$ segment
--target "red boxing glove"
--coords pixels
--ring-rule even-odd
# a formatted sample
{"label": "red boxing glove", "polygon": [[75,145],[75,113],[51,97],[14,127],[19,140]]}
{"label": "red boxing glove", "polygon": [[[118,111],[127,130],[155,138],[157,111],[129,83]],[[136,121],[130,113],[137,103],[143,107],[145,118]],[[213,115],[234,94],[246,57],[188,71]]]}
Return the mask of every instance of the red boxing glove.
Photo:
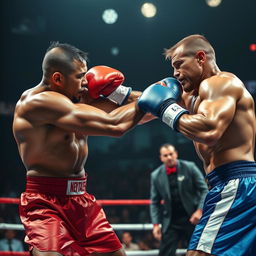
{"label": "red boxing glove", "polygon": [[108,96],[117,89],[117,87],[121,85],[121,84],[124,80],[124,75],[119,71],[110,67],[106,66],[95,66],[88,70],[88,71],[85,76],[88,82],[88,90],[90,97],[91,97],[95,99],[99,98],[102,95],[106,97]]}

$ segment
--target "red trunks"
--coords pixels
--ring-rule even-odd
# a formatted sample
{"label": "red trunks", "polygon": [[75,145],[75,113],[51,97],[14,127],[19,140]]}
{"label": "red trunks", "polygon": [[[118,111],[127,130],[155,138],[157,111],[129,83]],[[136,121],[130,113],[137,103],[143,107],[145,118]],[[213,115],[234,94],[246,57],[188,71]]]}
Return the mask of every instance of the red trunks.
{"label": "red trunks", "polygon": [[27,177],[26,191],[21,195],[20,214],[22,222],[25,227],[26,233],[25,242],[29,244],[31,251],[34,247],[41,251],[55,251],[67,256],[77,255],[75,252],[82,256],[88,255],[94,252],[99,253],[113,252],[123,247],[106,218],[104,211],[96,201],[95,197],[86,192],[86,177],[82,178]]}

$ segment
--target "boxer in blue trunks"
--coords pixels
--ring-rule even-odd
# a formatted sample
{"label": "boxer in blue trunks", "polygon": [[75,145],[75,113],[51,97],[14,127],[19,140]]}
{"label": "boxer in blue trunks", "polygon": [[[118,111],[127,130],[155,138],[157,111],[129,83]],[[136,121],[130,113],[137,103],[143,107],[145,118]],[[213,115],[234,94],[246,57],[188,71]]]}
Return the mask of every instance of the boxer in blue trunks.
{"label": "boxer in blue trunks", "polygon": [[[174,78],[168,78],[149,86],[138,100],[138,106],[146,112],[150,112],[159,117],[169,126],[193,141],[197,152],[203,162],[210,190],[205,200],[202,217],[193,234],[187,252],[187,256],[215,255],[220,256],[256,256],[256,166],[254,158],[255,132],[256,126],[254,100],[240,79],[231,73],[220,71],[216,63],[215,52],[208,40],[203,35],[192,35],[184,38],[173,46],[165,51],[165,55],[171,62],[177,82],[170,86],[169,81]],[[168,87],[162,87],[164,82]]]}
{"label": "boxer in blue trunks", "polygon": [[227,256],[244,255],[251,256],[255,255],[256,239],[255,231],[256,215],[256,205],[255,201],[256,195],[256,166],[255,162],[245,161],[238,161],[226,164],[216,168],[211,172],[207,176],[209,183],[212,188],[206,197],[206,201],[203,209],[204,214],[199,223],[196,227],[188,249],[195,250],[199,250],[210,253],[213,255],[223,255]]}

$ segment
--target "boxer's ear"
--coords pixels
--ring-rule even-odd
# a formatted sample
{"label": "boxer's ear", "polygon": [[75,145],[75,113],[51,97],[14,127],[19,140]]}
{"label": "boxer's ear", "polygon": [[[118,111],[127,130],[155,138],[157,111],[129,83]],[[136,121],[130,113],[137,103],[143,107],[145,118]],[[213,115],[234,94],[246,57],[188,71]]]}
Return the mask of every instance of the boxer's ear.
{"label": "boxer's ear", "polygon": [[203,50],[199,51],[195,54],[197,55],[195,56],[200,66],[201,65],[206,61],[206,55],[205,51],[201,51]]}
{"label": "boxer's ear", "polygon": [[62,74],[59,72],[54,72],[52,75],[52,81],[55,85],[60,86],[61,86],[63,78]]}

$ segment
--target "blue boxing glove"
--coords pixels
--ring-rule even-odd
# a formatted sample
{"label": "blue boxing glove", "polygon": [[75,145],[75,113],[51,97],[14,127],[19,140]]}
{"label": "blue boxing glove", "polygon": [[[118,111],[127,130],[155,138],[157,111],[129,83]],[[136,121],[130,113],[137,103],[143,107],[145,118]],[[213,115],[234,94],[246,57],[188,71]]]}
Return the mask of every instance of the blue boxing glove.
{"label": "blue boxing glove", "polygon": [[162,120],[164,122],[173,129],[177,131],[176,127],[178,120],[182,114],[188,113],[188,111],[177,104],[176,102],[180,100],[182,93],[182,89],[180,83],[175,78],[168,77],[156,83],[151,85],[147,88],[144,91],[138,100],[138,105],[141,110],[145,112],[149,112],[156,116],[160,117]]}

